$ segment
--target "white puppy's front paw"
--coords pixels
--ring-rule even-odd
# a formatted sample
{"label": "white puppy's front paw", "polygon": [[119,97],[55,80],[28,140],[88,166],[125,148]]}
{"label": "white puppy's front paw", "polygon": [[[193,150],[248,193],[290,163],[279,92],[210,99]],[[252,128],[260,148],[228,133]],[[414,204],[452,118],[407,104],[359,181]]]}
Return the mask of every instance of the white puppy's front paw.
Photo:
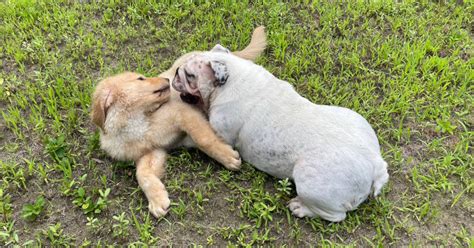
{"label": "white puppy's front paw", "polygon": [[149,203],[148,207],[151,214],[157,218],[161,217],[167,214],[170,205],[170,201],[167,195],[168,194],[160,196],[159,196],[152,199],[149,199]]}
{"label": "white puppy's front paw", "polygon": [[297,196],[289,201],[288,207],[292,212],[293,215],[300,218],[307,216],[311,217],[313,214],[304,204]]}

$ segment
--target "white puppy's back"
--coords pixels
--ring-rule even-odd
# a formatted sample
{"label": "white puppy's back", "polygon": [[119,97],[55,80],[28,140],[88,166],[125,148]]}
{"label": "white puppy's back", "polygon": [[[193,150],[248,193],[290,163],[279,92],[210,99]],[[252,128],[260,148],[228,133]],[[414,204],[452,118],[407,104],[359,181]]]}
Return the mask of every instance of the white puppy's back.
{"label": "white puppy's back", "polygon": [[276,78],[262,67],[228,54],[218,53],[208,53],[209,59],[222,61],[226,64],[229,74],[228,82],[222,87],[217,89],[216,97],[210,107],[210,121],[215,130],[229,142],[233,142],[245,160],[251,163],[257,168],[270,174],[282,178],[288,177],[296,180],[298,195],[309,194],[316,201],[311,204],[319,206],[314,212],[327,208],[328,212],[335,210],[344,212],[356,208],[371,193],[377,195],[388,179],[385,161],[381,157],[379,145],[375,132],[364,118],[350,109],[332,106],[316,105],[301,96],[286,82]]}

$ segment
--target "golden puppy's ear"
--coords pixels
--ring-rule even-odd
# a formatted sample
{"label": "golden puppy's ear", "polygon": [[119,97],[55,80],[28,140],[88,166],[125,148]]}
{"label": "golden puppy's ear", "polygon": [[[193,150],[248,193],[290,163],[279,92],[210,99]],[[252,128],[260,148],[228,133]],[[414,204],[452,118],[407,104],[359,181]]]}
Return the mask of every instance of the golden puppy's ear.
{"label": "golden puppy's ear", "polygon": [[94,94],[93,101],[92,111],[91,116],[93,123],[99,127],[100,128],[105,132],[104,127],[107,115],[107,111],[114,101],[114,97],[113,93],[111,89],[104,89],[98,94]]}

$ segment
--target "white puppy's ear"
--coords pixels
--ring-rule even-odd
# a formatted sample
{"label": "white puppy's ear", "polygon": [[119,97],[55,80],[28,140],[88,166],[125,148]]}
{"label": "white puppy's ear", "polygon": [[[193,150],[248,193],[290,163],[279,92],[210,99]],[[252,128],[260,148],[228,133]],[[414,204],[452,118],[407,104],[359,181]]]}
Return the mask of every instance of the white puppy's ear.
{"label": "white puppy's ear", "polygon": [[230,53],[230,50],[226,48],[219,44],[217,44],[209,51],[214,52],[229,53]]}
{"label": "white puppy's ear", "polygon": [[214,73],[215,79],[216,77],[217,86],[224,85],[226,82],[229,76],[228,72],[227,67],[223,62],[217,61],[210,61],[210,65]]}

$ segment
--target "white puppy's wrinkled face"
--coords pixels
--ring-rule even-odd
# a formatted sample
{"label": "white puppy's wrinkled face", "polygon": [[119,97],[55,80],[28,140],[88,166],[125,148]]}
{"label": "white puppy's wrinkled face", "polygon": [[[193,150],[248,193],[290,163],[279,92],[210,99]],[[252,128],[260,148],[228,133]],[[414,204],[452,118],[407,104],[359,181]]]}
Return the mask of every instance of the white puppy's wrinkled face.
{"label": "white puppy's wrinkled face", "polygon": [[197,55],[192,57],[184,64],[178,68],[172,83],[173,87],[179,92],[181,92],[181,97],[183,101],[193,104],[203,104],[206,106],[210,96],[216,88],[225,84],[229,75],[227,68],[224,63],[217,61],[213,61],[202,55]]}

